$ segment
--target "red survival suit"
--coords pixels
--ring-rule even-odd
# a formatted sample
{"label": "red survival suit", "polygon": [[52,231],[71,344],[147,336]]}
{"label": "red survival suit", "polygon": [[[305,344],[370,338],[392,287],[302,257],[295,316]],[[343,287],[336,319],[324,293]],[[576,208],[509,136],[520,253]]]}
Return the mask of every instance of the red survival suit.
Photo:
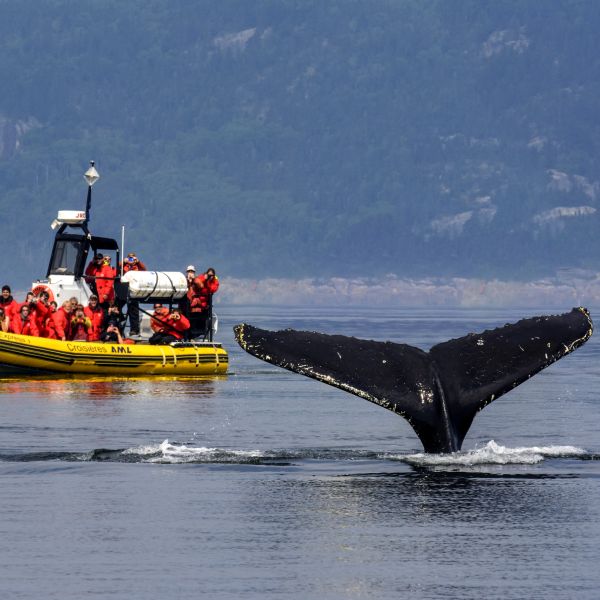
{"label": "red survival suit", "polygon": [[187,292],[191,313],[200,313],[207,310],[209,303],[209,297],[217,291],[219,287],[219,281],[216,274],[212,280],[208,279],[206,273],[203,273],[195,278]]}
{"label": "red survival suit", "polygon": [[181,314],[179,319],[173,319],[171,314],[165,317],[161,317],[164,322],[169,325],[161,325],[159,332],[167,335],[171,335],[180,341],[184,336],[185,332],[190,328],[190,322],[185,316]]}
{"label": "red survival suit", "polygon": [[96,341],[100,340],[100,335],[102,331],[104,316],[104,310],[97,303],[95,309],[89,305],[84,308],[84,313],[91,322],[91,327],[88,331],[88,341]]}
{"label": "red survival suit", "polygon": [[113,301],[115,297],[114,288],[114,279],[116,276],[116,270],[107,263],[103,263],[101,268],[97,275],[96,285],[99,299],[99,303],[104,304]]}
{"label": "red survival suit", "polygon": [[97,292],[96,279],[103,267],[103,262],[98,263],[94,258],[88,265],[85,271],[85,282],[89,285],[93,292]]}
{"label": "red survival suit", "polygon": [[45,304],[39,300],[32,304],[32,308],[30,310],[30,315],[35,321],[35,323],[41,337],[47,337],[47,329],[46,325],[48,317],[51,315],[51,307],[47,304]]}
{"label": "red survival suit", "polygon": [[70,324],[70,313],[67,313],[62,307],[55,312],[51,314],[47,322],[47,337],[51,339],[66,340],[68,335]]}
{"label": "red survival suit", "polygon": [[[138,260],[137,258],[136,262],[130,262],[126,259],[123,263],[123,272],[124,274],[130,271],[146,271],[147,269],[144,263]],[[121,263],[119,263],[119,271],[121,267]]]}
{"label": "red survival suit", "polygon": [[35,319],[32,315],[28,315],[28,317],[23,321],[21,314],[11,317],[10,328],[11,332],[17,334],[34,336],[39,337],[39,331],[35,321]]}
{"label": "red survival suit", "polygon": [[162,331],[165,327],[163,321],[165,321],[169,314],[169,310],[166,306],[161,308],[158,308],[154,310],[153,316],[157,316],[157,319],[151,318],[151,329],[155,332]]}
{"label": "red survival suit", "polygon": [[0,296],[0,306],[5,310],[5,314],[11,319],[15,314],[18,314],[19,304],[14,299],[12,295],[10,295],[6,298]]}

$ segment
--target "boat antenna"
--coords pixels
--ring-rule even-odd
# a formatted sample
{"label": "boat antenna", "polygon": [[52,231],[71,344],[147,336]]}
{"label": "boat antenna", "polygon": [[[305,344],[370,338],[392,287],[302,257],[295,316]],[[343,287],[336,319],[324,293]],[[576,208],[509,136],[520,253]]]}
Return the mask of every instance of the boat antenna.
{"label": "boat antenna", "polygon": [[122,258],[120,262],[121,264],[120,275],[122,279],[124,272],[125,249],[125,225],[122,225],[121,238],[121,252]]}
{"label": "boat antenna", "polygon": [[90,160],[90,166],[88,170],[84,173],[84,177],[88,184],[88,188],[86,206],[86,216],[85,223],[87,224],[89,220],[90,216],[92,193],[92,187],[100,177],[100,176],[95,167],[95,161]]}

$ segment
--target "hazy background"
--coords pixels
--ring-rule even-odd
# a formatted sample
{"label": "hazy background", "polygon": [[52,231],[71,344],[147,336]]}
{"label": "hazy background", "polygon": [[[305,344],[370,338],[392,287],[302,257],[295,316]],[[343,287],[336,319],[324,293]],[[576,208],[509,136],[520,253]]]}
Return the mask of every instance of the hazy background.
{"label": "hazy background", "polygon": [[181,270],[192,261],[200,270],[213,265],[226,283],[222,298],[228,301],[324,301],[475,304],[587,301],[600,298],[598,214],[600,183],[598,174],[600,55],[597,49],[600,3],[571,0],[537,2],[474,1],[342,0],[117,1],[113,0],[22,2],[0,1],[0,235],[1,245],[0,279],[19,287],[45,274],[53,234],[48,226],[59,208],[82,209],[86,192],[82,174],[94,158],[102,178],[94,189],[91,231],[119,238],[121,224],[127,225],[127,243],[152,269]]}

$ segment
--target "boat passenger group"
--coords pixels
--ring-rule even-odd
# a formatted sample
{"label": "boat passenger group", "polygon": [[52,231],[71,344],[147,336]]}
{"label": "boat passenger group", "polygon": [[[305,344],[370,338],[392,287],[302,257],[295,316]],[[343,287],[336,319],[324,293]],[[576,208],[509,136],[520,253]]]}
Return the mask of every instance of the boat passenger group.
{"label": "boat passenger group", "polygon": [[[110,265],[111,257],[97,254],[85,270],[86,281],[93,292],[86,306],[80,304],[77,298],[71,298],[58,307],[45,288],[36,295],[29,291],[24,302],[20,303],[15,300],[8,285],[3,285],[0,300],[0,331],[60,340],[97,341],[116,343],[136,343],[131,337],[124,337],[125,322],[129,319],[130,330],[129,335],[134,337],[139,335],[140,319],[138,301],[134,300],[119,304],[115,298],[114,282],[118,271]],[[187,270],[188,293],[181,299],[177,308],[154,304],[154,311],[151,315],[151,327],[154,332],[148,341],[152,344],[168,344],[174,341],[206,337],[210,323],[212,296],[219,288],[219,281],[212,267],[197,277],[194,265],[188,265]],[[144,271],[147,267],[131,252],[122,264],[124,274],[131,270]]]}

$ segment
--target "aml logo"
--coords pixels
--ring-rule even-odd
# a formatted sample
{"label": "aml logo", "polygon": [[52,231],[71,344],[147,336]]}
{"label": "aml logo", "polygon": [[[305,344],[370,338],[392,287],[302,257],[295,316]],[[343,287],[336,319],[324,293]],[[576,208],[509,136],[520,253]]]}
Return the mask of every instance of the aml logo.
{"label": "aml logo", "polygon": [[131,354],[132,352],[131,348],[123,346],[112,346],[112,352],[115,353],[124,353]]}

